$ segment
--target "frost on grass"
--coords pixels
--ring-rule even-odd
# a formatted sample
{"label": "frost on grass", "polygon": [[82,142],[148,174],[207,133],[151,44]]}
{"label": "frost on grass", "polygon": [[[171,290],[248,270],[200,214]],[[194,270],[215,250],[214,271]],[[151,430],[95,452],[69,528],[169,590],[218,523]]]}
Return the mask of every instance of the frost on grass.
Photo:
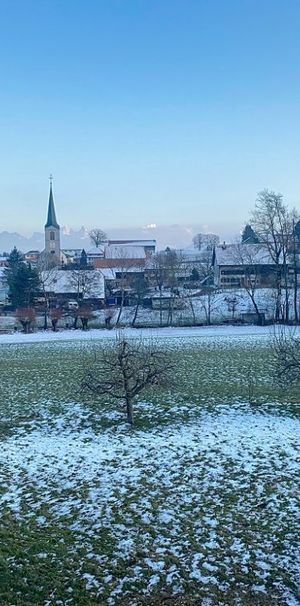
{"label": "frost on grass", "polygon": [[[175,386],[162,396],[149,394],[137,406],[137,428],[132,432],[124,423],[124,411],[107,403],[91,409],[78,389],[78,378],[87,357],[111,342],[112,332],[101,341],[101,331],[93,331],[87,336],[74,332],[69,343],[69,332],[42,343],[36,334],[25,344],[11,341],[2,347],[2,380],[0,464],[0,537],[6,561],[0,583],[2,603],[18,606],[42,604],[52,606],[144,605],[143,600],[162,593],[199,595],[201,606],[228,604],[259,606],[299,606],[299,448],[300,426],[297,410],[300,393],[279,394],[271,381],[270,334],[267,329],[245,327],[236,329],[166,330],[147,333],[174,353],[177,365]],[[250,363],[256,378],[256,405],[247,403],[244,380]]]}
{"label": "frost on grass", "polygon": [[[89,595],[108,604],[139,604],[139,596],[154,594],[161,590],[173,593],[196,592],[217,604],[220,596],[230,592],[238,598],[245,593],[254,596],[252,604],[260,604],[263,595],[281,594],[286,601],[294,599],[297,605],[297,575],[300,568],[299,547],[299,446],[300,424],[298,420],[265,414],[223,409],[218,415],[205,412],[192,422],[145,431],[137,430],[133,433],[124,428],[107,429],[97,435],[91,428],[71,427],[60,421],[50,429],[45,425],[28,433],[20,431],[2,443],[0,463],[2,472],[1,510],[10,511],[18,523],[35,524],[44,533],[56,532],[66,543],[63,553],[63,565],[72,569],[75,577]],[[52,557],[45,545],[35,556],[41,561]],[[65,596],[70,604],[75,604],[70,591],[70,579],[66,579]]]}

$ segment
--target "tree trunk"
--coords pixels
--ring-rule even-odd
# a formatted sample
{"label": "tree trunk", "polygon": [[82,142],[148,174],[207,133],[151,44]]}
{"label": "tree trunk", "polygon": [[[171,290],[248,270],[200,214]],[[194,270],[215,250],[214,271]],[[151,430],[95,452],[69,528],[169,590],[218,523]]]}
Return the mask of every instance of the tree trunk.
{"label": "tree trunk", "polygon": [[256,302],[255,297],[255,292],[250,290],[248,290],[248,293],[252,302],[254,309],[257,315],[258,319],[258,321],[261,315]]}
{"label": "tree trunk", "polygon": [[281,276],[280,269],[277,264],[276,273],[276,287],[277,291],[276,296],[276,304],[275,317],[275,321],[279,322],[280,320],[280,314],[281,292]]}
{"label": "tree trunk", "polygon": [[298,323],[298,274],[297,269],[295,264],[294,273],[294,315],[295,323]]}
{"label": "tree trunk", "polygon": [[288,323],[289,321],[289,298],[288,279],[288,268],[286,260],[284,262],[284,278],[285,298],[285,322]]}
{"label": "tree trunk", "polygon": [[160,300],[160,326],[162,326],[162,288],[163,287],[159,286]]}
{"label": "tree trunk", "polygon": [[192,301],[190,298],[189,303],[191,308],[193,319],[193,324],[195,327],[196,323],[196,319],[194,306]]}
{"label": "tree trunk", "polygon": [[140,304],[140,299],[138,299],[135,309],[134,316],[132,322],[132,327],[136,326],[135,325],[136,319],[137,319],[138,311]]}
{"label": "tree trunk", "polygon": [[48,311],[47,306],[44,311],[44,327],[43,325],[44,330],[47,330],[48,328],[48,313],[47,313]]}
{"label": "tree trunk", "polygon": [[121,300],[120,308],[119,311],[116,323],[116,326],[118,326],[120,322],[123,309],[124,304],[124,300],[125,296],[124,291],[122,291]]}
{"label": "tree trunk", "polygon": [[211,323],[211,296],[209,292],[208,294],[207,311],[207,325],[210,325]]}
{"label": "tree trunk", "polygon": [[294,298],[293,296],[294,302],[294,317],[295,323],[298,323],[298,274],[297,261],[296,246],[295,237],[294,226],[294,222],[293,225],[293,254],[294,276]]}
{"label": "tree trunk", "polygon": [[132,427],[133,423],[133,407],[132,400],[131,398],[127,396],[126,399],[127,420]]}
{"label": "tree trunk", "polygon": [[82,331],[83,329],[84,331],[88,329],[88,319],[86,318],[81,318],[82,327]]}

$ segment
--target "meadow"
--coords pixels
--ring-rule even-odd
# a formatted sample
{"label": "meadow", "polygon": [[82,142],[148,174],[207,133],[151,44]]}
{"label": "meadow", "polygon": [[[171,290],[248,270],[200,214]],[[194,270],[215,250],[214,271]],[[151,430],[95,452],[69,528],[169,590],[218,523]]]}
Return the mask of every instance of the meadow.
{"label": "meadow", "polygon": [[168,352],[176,366],[173,384],[166,390],[147,390],[135,405],[135,427],[126,426],[123,405],[94,397],[81,391],[81,378],[103,348],[113,347],[113,339],[67,338],[38,342],[2,342],[1,347],[0,456],[0,606],[85,606],[202,605],[264,605],[295,606],[300,603],[299,478],[300,450],[299,387],[278,387],[271,347],[271,337],[266,331],[245,335],[229,330],[223,334],[191,336],[170,331],[152,336],[158,347]]}

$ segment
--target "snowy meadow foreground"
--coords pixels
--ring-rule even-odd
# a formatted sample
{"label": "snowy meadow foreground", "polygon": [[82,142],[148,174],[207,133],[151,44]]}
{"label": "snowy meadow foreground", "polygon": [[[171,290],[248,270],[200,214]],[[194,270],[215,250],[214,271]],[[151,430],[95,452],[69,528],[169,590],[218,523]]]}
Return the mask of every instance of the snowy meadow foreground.
{"label": "snowy meadow foreground", "polygon": [[[149,390],[135,407],[137,425],[132,429],[126,425],[122,405],[93,398],[80,390],[81,377],[102,348],[113,346],[114,332],[66,333],[44,336],[7,335],[1,342],[0,500],[1,506],[0,605],[8,606],[180,605],[216,606],[221,605],[280,605],[295,606],[300,604],[300,542],[299,537],[300,395],[297,387],[282,389],[275,384],[271,350],[271,334],[267,328],[225,329],[164,330],[143,332],[171,354],[177,368],[173,386],[166,391]],[[140,334],[129,330],[129,337]]]}

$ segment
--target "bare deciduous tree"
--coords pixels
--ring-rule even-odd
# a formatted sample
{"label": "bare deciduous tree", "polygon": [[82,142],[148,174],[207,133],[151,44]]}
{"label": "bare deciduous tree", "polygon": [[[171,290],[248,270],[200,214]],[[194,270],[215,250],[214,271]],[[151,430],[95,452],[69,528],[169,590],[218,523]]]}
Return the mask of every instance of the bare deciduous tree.
{"label": "bare deciduous tree", "polygon": [[[73,292],[79,306],[82,305],[83,300],[98,294],[98,290],[102,288],[101,284],[103,279],[100,271],[90,268],[86,269],[81,269],[67,270],[69,286]],[[79,307],[73,310],[70,314],[73,318],[73,328],[77,330],[78,320],[80,318],[79,311]]]}
{"label": "bare deciduous tree", "polygon": [[68,273],[68,282],[76,297],[77,301],[85,298],[89,296],[97,286],[100,279],[100,274],[95,270],[91,268],[86,269],[80,269],[66,270]]}
{"label": "bare deciduous tree", "polygon": [[212,251],[214,247],[218,245],[219,243],[219,238],[220,237],[215,234],[210,234],[200,233],[195,235],[193,239],[193,243],[194,247],[200,251],[201,250],[208,250]]}
{"label": "bare deciduous tree", "polygon": [[53,331],[56,332],[57,328],[58,321],[61,319],[62,315],[62,311],[60,308],[56,307],[57,308],[51,308],[49,313],[51,321]]}
{"label": "bare deciduous tree", "polygon": [[115,270],[118,277],[116,277],[117,286],[117,290],[119,290],[121,296],[120,305],[116,322],[116,326],[120,325],[123,310],[127,291],[131,287],[130,283],[130,276],[135,276],[131,279],[136,279],[137,274],[142,274],[144,270],[145,259],[135,258],[130,247],[121,246],[115,248],[113,257],[115,265],[116,265]]}
{"label": "bare deciduous tree", "polygon": [[241,267],[243,274],[241,277],[241,286],[247,293],[250,299],[257,317],[258,322],[262,321],[263,317],[258,305],[257,298],[257,290],[260,285],[260,270],[261,264],[268,261],[269,254],[268,249],[264,246],[259,244],[243,243],[237,242],[232,248],[232,257],[234,262]]}
{"label": "bare deciduous tree", "polygon": [[57,273],[57,262],[50,253],[43,252],[39,257],[37,264],[37,270],[39,277],[40,283],[40,287],[43,294],[44,302],[44,330],[47,330],[48,326],[48,317],[50,306],[50,298],[51,286],[54,286]]}
{"label": "bare deciduous tree", "polygon": [[102,229],[98,228],[94,228],[89,231],[89,236],[91,241],[96,247],[97,248],[102,244],[106,242],[107,242],[107,235]]}
{"label": "bare deciduous tree", "polygon": [[167,324],[172,326],[174,305],[176,296],[176,291],[178,284],[178,278],[180,271],[183,267],[183,260],[181,255],[176,251],[168,248],[164,251],[160,251],[154,255],[151,260],[151,265],[154,281],[155,284],[159,291],[160,303],[160,324],[162,327],[163,319],[162,311],[163,307],[163,289],[165,288],[169,289],[170,296],[169,299],[169,304]]}
{"label": "bare deciduous tree", "polygon": [[136,298],[136,302],[135,309],[132,321],[132,327],[134,327],[135,326],[138,314],[138,311],[142,302],[144,296],[146,295],[148,287],[147,281],[146,281],[144,276],[138,276],[133,279],[132,287],[133,286],[135,293]]}
{"label": "bare deciduous tree", "polygon": [[285,327],[281,327],[276,329],[274,336],[272,345],[275,361],[276,377],[280,382],[285,383],[300,382],[300,338],[296,336],[295,330],[291,329],[290,330]]}
{"label": "bare deciduous tree", "polygon": [[204,312],[207,326],[211,324],[212,313],[218,310],[219,306],[220,306],[221,296],[214,287],[207,287],[206,292],[201,295],[199,301],[202,308]]}
{"label": "bare deciduous tree", "polygon": [[86,305],[81,305],[77,311],[76,309],[76,313],[79,318],[80,318],[82,326],[82,330],[87,330],[88,328],[88,323],[93,317],[93,312],[90,306]]}
{"label": "bare deciduous tree", "polygon": [[291,212],[284,203],[282,195],[266,189],[258,194],[255,208],[252,214],[252,218],[251,223],[261,243],[267,248],[275,266],[277,299],[276,304],[276,321],[280,320],[281,296],[282,285],[285,293],[284,320],[289,321],[289,253],[292,245],[294,213]]}
{"label": "bare deciduous tree", "polygon": [[166,281],[166,277],[167,271],[166,273],[165,253],[164,251],[160,251],[153,255],[151,260],[151,264],[154,277],[155,284],[159,291],[160,299],[160,325],[161,327],[163,322],[162,313],[162,292],[164,285]]}
{"label": "bare deciduous tree", "polygon": [[123,337],[119,337],[111,350],[107,349],[102,353],[101,357],[92,369],[87,372],[82,382],[82,387],[100,396],[108,396],[116,400],[125,401],[128,424],[133,425],[133,403],[137,396],[150,386],[165,386],[170,384],[170,373],[172,369],[172,363],[165,351],[160,351],[154,348],[151,343],[128,341]]}
{"label": "bare deciduous tree", "polygon": [[198,250],[201,250],[203,244],[203,240],[202,235],[201,233],[197,234],[193,237],[193,243],[194,247]]}
{"label": "bare deciduous tree", "polygon": [[32,325],[35,319],[35,311],[33,308],[29,307],[27,308],[18,308],[15,313],[15,315],[16,319],[20,322],[23,328],[23,332],[27,334],[31,331]]}

